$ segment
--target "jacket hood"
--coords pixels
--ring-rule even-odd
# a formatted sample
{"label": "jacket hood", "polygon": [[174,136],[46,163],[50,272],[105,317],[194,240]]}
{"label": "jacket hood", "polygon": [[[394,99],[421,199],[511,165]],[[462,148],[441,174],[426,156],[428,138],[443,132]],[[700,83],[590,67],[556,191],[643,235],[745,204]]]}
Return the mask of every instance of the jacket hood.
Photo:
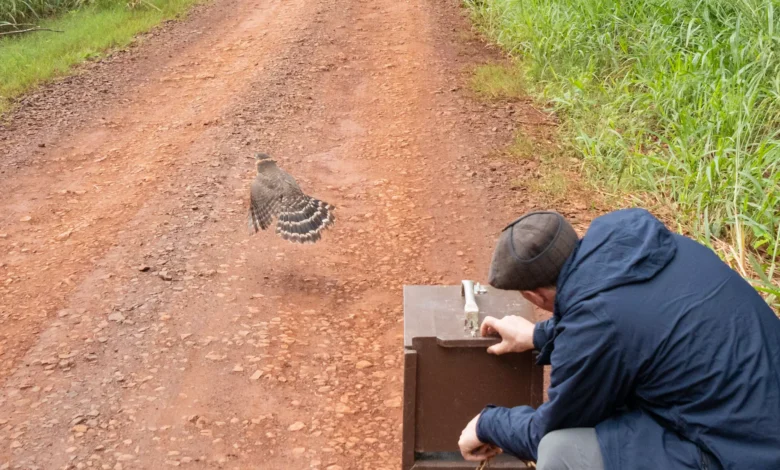
{"label": "jacket hood", "polygon": [[605,291],[624,285],[646,281],[653,278],[674,258],[677,249],[673,234],[656,218],[644,209],[625,209],[610,213],[595,219],[563,267],[558,279],[554,311],[556,317],[560,318],[578,303]]}

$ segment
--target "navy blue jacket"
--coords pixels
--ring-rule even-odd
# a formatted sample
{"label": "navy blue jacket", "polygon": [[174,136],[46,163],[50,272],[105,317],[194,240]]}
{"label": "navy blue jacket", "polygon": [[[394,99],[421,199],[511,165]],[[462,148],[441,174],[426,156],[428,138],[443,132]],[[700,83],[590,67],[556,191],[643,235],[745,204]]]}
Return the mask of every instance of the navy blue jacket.
{"label": "navy blue jacket", "polygon": [[540,351],[538,363],[552,365],[549,400],[537,409],[525,406],[510,408],[488,406],[478,420],[477,433],[481,441],[497,445],[510,454],[526,460],[536,460],[537,446],[546,433],[563,428],[596,427],[606,470],[676,470],[681,469],[780,470],[780,321],[756,291],[709,249],[691,239],[672,233],[644,209],[627,209],[596,218],[567,261],[558,280],[553,318],[536,325],[533,344]]}

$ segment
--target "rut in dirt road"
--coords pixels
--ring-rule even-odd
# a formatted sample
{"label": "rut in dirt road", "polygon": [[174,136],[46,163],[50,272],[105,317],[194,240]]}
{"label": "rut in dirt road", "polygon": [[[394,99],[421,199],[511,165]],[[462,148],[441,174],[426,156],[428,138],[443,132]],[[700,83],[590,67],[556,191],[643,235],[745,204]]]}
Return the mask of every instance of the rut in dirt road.
{"label": "rut in dirt road", "polygon": [[[477,102],[463,89],[471,66],[490,57],[474,39],[456,1],[217,0],[186,21],[148,39],[125,60],[110,61],[31,100],[0,134],[0,183],[5,188],[0,219],[0,362],[4,388],[0,400],[0,468],[39,469],[82,468],[118,469],[197,468],[251,468],[392,469],[400,467],[402,333],[401,290],[404,284],[458,283],[463,278],[483,279],[495,236],[508,220],[531,206],[523,194],[501,191],[508,176],[488,157],[510,138],[513,116],[534,112],[524,104],[490,106]],[[267,151],[305,187],[336,206],[336,222],[316,245],[293,245],[266,231],[248,237],[245,226],[249,185],[255,174],[253,154]],[[111,90],[101,99],[93,83]]]}

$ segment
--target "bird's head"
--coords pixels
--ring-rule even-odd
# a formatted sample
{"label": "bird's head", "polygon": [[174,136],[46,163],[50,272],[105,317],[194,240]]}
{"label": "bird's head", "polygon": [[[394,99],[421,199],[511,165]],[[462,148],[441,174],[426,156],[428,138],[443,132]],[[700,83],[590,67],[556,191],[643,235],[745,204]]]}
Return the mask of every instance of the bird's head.
{"label": "bird's head", "polygon": [[262,172],[262,167],[267,169],[269,165],[274,167],[275,162],[268,154],[262,153],[255,153],[255,157],[256,165],[258,173]]}

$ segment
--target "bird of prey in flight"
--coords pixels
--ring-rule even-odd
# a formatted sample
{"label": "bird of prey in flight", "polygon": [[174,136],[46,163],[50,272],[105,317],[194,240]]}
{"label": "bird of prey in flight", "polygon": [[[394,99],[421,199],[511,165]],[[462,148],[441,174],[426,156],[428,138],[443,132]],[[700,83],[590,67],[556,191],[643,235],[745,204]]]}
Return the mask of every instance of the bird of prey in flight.
{"label": "bird of prey in flight", "polygon": [[335,222],[334,206],[307,195],[302,191],[294,178],[277,166],[275,161],[269,155],[262,153],[255,153],[257,175],[251,185],[250,196],[250,205],[248,213],[248,224],[251,235],[261,230],[266,230],[276,217],[276,233],[284,239],[296,243],[313,243],[321,239],[321,232]]}

